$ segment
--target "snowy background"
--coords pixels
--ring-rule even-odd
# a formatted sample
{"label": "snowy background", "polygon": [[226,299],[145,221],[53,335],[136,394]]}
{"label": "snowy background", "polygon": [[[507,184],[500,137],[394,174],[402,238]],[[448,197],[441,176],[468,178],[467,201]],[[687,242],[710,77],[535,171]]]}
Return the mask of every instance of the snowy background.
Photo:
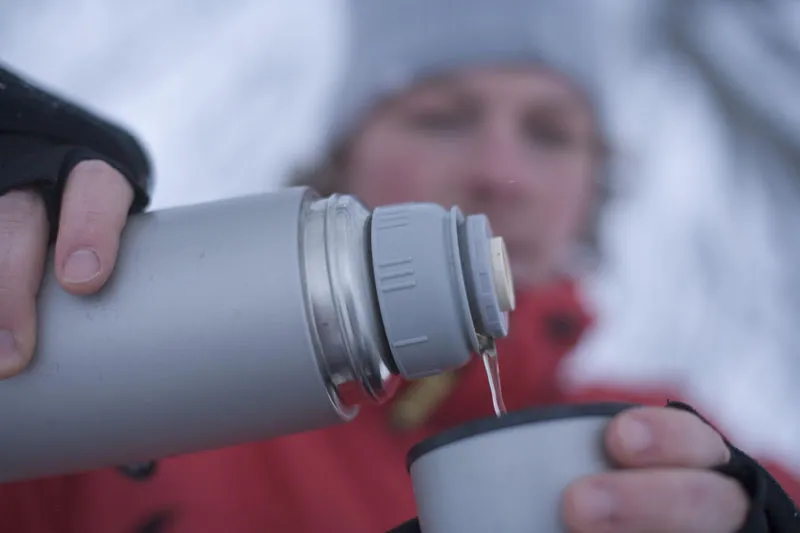
{"label": "snowy background", "polygon": [[[787,167],[758,163],[762,150],[749,159],[733,148],[715,102],[691,69],[653,43],[658,0],[621,0],[603,5],[617,40],[609,43],[611,128],[627,193],[608,217],[608,262],[591,289],[606,320],[577,354],[572,379],[666,380],[685,389],[689,400],[718,421],[742,447],[788,460],[800,473],[800,393],[795,387],[800,370],[797,322],[800,315],[800,287],[794,255],[800,230],[799,199]],[[154,159],[157,177],[153,209],[259,192],[278,187],[289,168],[318,149],[323,107],[341,59],[342,14],[338,0],[237,0],[225,3],[202,0],[124,2],[120,0],[35,0],[0,4],[0,58],[41,83],[127,125],[143,140]],[[771,101],[797,107],[799,63],[772,87],[783,87]],[[781,7],[780,32],[800,35],[800,1],[770,2]],[[735,59],[749,57],[733,45],[742,40],[731,22],[726,28]],[[748,64],[738,68],[769,83],[759,61]]]}

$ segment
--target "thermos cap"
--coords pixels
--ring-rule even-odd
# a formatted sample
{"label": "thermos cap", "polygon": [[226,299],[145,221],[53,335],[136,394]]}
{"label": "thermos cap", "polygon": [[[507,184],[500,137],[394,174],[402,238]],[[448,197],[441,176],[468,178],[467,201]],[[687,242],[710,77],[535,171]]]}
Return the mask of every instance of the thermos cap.
{"label": "thermos cap", "polygon": [[494,237],[487,216],[478,214],[465,217],[457,207],[452,207],[449,211],[438,205],[429,203],[411,203],[376,208],[371,219],[371,256],[376,296],[386,337],[394,365],[405,378],[416,379],[464,366],[481,348],[480,337],[501,338],[508,334],[508,311],[514,308],[513,284],[503,239]]}

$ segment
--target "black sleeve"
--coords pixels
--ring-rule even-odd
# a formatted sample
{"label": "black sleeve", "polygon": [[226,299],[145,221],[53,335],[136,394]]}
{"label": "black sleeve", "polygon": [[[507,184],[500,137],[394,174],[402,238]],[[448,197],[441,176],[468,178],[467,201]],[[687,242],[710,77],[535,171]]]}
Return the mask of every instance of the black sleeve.
{"label": "black sleeve", "polygon": [[[726,441],[731,453],[731,460],[726,464],[713,469],[734,479],[743,486],[750,498],[750,507],[744,526],[736,533],[800,533],[800,513],[796,504],[769,473],[752,458]],[[387,533],[422,533],[417,519],[415,518],[400,525]],[[708,424],[706,420],[691,407],[684,403],[669,401],[666,407],[679,409],[690,412]]]}
{"label": "black sleeve", "polygon": [[148,205],[151,182],[151,166],[147,155],[137,139],[122,128],[58,96],[38,88],[0,64],[0,195],[19,188],[35,188],[42,192],[46,202],[51,228],[51,236],[55,236],[60,206],[60,199],[66,177],[77,164],[87,159],[99,159],[113,166],[127,179],[134,189],[133,213],[143,210]]}

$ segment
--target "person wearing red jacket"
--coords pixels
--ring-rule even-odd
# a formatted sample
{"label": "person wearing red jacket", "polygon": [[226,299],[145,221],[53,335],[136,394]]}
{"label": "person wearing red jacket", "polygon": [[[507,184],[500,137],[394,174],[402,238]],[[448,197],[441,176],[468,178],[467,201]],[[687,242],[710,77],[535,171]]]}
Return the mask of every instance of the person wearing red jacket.
{"label": "person wearing red jacket", "polygon": [[[502,384],[508,409],[603,400],[632,401],[643,405],[617,416],[608,426],[604,445],[621,470],[578,480],[564,491],[562,513],[571,532],[777,533],[800,531],[800,518],[790,496],[800,497],[797,482],[776,467],[766,469],[732,445],[687,405],[671,401],[673,391],[627,390],[602,387],[567,390],[559,379],[560,368],[593,320],[580,298],[578,251],[595,244],[593,219],[604,198],[606,146],[590,30],[578,1],[464,0],[457,5],[429,0],[353,1],[350,51],[341,89],[335,96],[325,153],[316,167],[295,177],[292,183],[313,185],[320,193],[352,192],[369,206],[410,201],[431,201],[489,215],[494,231],[506,239],[519,292],[509,337],[499,342]],[[418,530],[414,500],[404,458],[412,444],[464,421],[493,414],[484,368],[471,364],[460,371],[403,385],[393,401],[364,407],[355,421],[340,427],[173,458],[137,468],[112,469],[0,486],[0,533],[262,533],[266,531],[375,533]],[[0,325],[0,375],[9,378],[26,366],[34,349],[34,296],[50,232],[56,243],[56,274],[65,289],[80,295],[96,291],[113,270],[118,240],[128,213],[145,207],[149,184],[149,166],[138,144],[125,132],[3,71],[0,114],[0,255],[4,258],[0,275]]]}

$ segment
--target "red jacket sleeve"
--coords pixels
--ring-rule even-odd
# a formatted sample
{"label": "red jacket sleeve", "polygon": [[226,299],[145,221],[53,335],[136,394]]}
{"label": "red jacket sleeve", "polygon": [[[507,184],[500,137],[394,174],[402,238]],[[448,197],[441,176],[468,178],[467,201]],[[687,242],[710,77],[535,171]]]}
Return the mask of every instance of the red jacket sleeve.
{"label": "red jacket sleeve", "polygon": [[73,533],[74,518],[73,514],[75,509],[71,502],[79,488],[76,480],[72,476],[0,485],[0,533]]}

